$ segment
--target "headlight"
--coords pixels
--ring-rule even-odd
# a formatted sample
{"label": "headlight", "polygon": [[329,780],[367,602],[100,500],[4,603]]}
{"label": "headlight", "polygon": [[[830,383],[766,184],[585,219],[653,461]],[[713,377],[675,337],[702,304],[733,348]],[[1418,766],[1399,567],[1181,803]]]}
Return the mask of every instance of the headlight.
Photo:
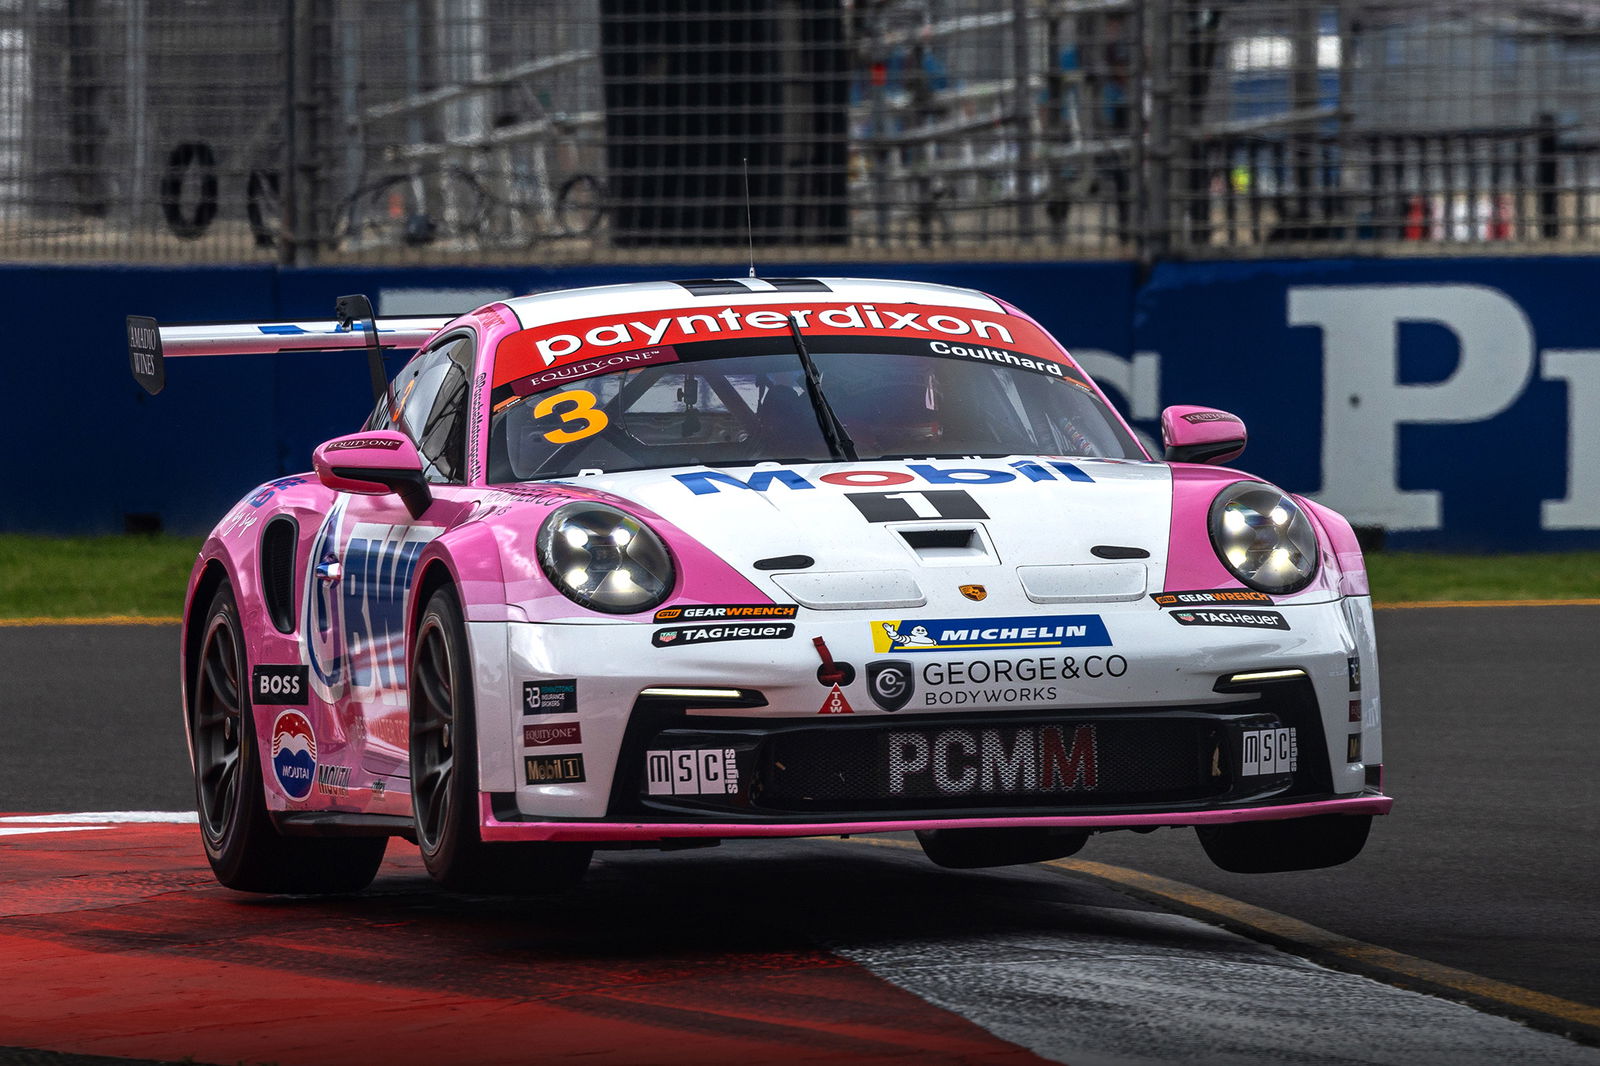
{"label": "headlight", "polygon": [[1315,576],[1318,563],[1318,548],[1314,528],[1304,511],[1288,496],[1272,486],[1257,482],[1239,482],[1220,492],[1209,511],[1210,538],[1217,554],[1226,567],[1248,587],[1269,594],[1288,594],[1304,588]]}
{"label": "headlight", "polygon": [[671,556],[663,542],[651,530],[618,509],[591,503],[572,503],[554,510],[545,521],[538,536],[538,558],[547,576],[568,597],[585,608],[607,613],[630,614],[656,607],[669,595],[675,579]]}

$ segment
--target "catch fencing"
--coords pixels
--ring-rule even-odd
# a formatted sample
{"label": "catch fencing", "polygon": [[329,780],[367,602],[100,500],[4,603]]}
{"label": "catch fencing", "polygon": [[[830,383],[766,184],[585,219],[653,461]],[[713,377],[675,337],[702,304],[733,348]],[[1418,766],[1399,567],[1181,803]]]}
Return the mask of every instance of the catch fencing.
{"label": "catch fencing", "polygon": [[1576,0],[754,0],[277,0],[0,0],[0,259],[16,262],[371,264],[722,262],[743,248],[769,259],[1159,259],[1338,254],[1579,252],[1600,249],[1600,5]]}

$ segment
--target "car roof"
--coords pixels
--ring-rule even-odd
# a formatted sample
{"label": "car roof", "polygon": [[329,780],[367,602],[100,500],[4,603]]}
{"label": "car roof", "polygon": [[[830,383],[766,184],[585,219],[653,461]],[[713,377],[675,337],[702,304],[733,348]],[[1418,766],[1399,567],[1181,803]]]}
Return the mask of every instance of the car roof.
{"label": "car roof", "polygon": [[1011,311],[992,297],[975,290],[937,284],[897,280],[850,278],[740,278],[644,282],[559,290],[503,300],[513,310],[524,329],[611,313],[624,314],[691,307],[697,304],[722,305],[733,303],[744,305],[776,304],[784,306],[839,303],[934,304],[1007,314]]}

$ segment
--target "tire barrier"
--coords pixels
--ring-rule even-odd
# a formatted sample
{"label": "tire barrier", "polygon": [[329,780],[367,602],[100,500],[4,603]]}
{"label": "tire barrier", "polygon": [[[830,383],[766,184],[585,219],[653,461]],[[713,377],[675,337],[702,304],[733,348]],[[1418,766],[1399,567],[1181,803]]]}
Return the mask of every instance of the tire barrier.
{"label": "tire barrier", "polygon": [[[175,147],[168,157],[167,168],[160,185],[160,200],[164,217],[171,232],[182,240],[196,240],[205,234],[217,215],[219,187],[214,153],[206,142],[183,142]],[[183,196],[192,169],[198,169],[199,199],[186,209]]]}

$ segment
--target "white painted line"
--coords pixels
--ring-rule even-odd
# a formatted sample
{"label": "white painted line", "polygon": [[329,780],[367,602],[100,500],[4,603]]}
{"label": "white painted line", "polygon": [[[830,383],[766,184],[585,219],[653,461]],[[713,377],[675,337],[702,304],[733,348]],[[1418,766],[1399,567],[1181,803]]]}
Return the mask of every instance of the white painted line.
{"label": "white painted line", "polygon": [[0,823],[16,823],[32,825],[77,825],[84,826],[118,824],[197,824],[198,818],[196,812],[130,811],[112,811],[108,812],[88,812],[14,815],[0,816]]}

